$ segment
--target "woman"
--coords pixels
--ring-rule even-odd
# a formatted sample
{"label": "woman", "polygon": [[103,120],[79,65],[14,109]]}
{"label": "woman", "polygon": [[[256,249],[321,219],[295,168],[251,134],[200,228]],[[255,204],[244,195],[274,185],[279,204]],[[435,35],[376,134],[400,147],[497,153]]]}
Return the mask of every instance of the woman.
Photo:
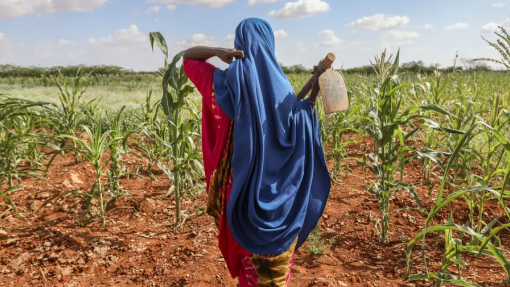
{"label": "woman", "polygon": [[[202,132],[204,164],[209,197],[207,212],[214,217],[219,230],[219,246],[233,279],[239,277],[240,286],[288,286],[294,251],[303,243],[322,215],[330,189],[330,181],[318,128],[318,118],[314,111],[315,99],[319,91],[317,79],[308,100],[297,99],[288,80],[276,60],[273,30],[265,20],[250,18],[241,22],[236,31],[235,49],[193,47],[184,52],[184,71],[203,96]],[[230,65],[225,71],[218,69],[205,61],[216,56]]]}

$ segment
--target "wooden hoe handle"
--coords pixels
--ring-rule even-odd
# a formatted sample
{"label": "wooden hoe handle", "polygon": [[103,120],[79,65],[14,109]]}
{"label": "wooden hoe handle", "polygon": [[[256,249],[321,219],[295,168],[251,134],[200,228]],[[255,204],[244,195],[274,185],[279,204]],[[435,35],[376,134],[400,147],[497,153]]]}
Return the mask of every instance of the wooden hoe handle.
{"label": "wooden hoe handle", "polygon": [[[317,64],[316,69],[319,73],[319,75],[326,71],[326,70],[331,68],[334,61],[335,61],[336,57],[333,53],[329,53],[324,59],[320,61],[318,65]],[[308,94],[312,88],[314,81],[314,76],[312,76],[297,95],[297,99],[298,101],[304,99]],[[315,71],[311,73],[313,74],[316,71],[314,70]]]}

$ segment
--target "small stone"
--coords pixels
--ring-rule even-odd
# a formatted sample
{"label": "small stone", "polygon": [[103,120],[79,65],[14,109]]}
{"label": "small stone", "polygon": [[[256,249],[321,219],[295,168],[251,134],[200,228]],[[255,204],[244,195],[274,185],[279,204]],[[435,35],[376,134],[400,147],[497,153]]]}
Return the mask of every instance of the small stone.
{"label": "small stone", "polygon": [[110,265],[107,269],[107,270],[109,273],[113,273],[117,271],[118,267],[117,265],[114,264]]}
{"label": "small stone", "polygon": [[25,263],[29,260],[30,256],[30,253],[28,252],[24,252],[26,253],[23,253],[15,259],[13,260],[9,263],[9,267],[14,271],[19,274],[23,274],[25,270]]}
{"label": "small stone", "polygon": [[51,242],[47,241],[45,241],[44,244],[45,247],[50,247],[51,246]]}
{"label": "small stone", "polygon": [[68,181],[70,180],[65,179],[62,183],[62,185],[66,188],[71,189],[75,187]]}
{"label": "small stone", "polygon": [[342,281],[338,281],[338,284],[341,286],[349,286],[347,284]]}
{"label": "small stone", "polygon": [[71,173],[71,179],[74,184],[82,184],[83,182],[78,176],[77,174],[73,173]]}
{"label": "small stone", "polygon": [[0,237],[3,236],[7,236],[8,233],[4,230],[2,229],[0,229]]}
{"label": "small stone", "polygon": [[52,195],[48,192],[43,192],[37,195],[38,200],[39,199],[43,199],[48,198]]}
{"label": "small stone", "polygon": [[73,268],[71,267],[67,267],[63,269],[62,268],[61,275],[63,276],[67,276],[73,273]]}
{"label": "small stone", "polygon": [[85,261],[84,260],[80,258],[77,262],[79,265],[85,265]]}
{"label": "small stone", "polygon": [[41,206],[42,202],[38,200],[33,201],[30,205],[29,208],[31,211],[35,211]]}

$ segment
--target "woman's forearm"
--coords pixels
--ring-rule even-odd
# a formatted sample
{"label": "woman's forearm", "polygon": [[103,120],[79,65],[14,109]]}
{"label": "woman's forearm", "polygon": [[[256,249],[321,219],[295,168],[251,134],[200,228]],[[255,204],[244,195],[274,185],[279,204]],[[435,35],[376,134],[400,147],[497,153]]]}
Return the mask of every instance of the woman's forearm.
{"label": "woman's forearm", "polygon": [[312,88],[313,86],[314,80],[315,80],[313,76],[302,88],[297,95],[297,100],[299,101],[305,98]]}
{"label": "woman's forearm", "polygon": [[218,55],[218,48],[202,46],[198,46],[187,49],[184,53],[182,58],[186,59],[189,59],[205,61],[209,59]]}
{"label": "woman's forearm", "polygon": [[320,91],[320,87],[317,82],[316,84],[313,85],[310,96],[308,98],[313,108],[315,107],[317,98]]}
{"label": "woman's forearm", "polygon": [[188,59],[204,61],[208,60],[211,58],[216,56],[224,62],[228,64],[232,63],[236,59],[244,59],[244,52],[240,50],[232,49],[218,48],[202,46],[197,46],[188,49],[184,51],[183,58]]}

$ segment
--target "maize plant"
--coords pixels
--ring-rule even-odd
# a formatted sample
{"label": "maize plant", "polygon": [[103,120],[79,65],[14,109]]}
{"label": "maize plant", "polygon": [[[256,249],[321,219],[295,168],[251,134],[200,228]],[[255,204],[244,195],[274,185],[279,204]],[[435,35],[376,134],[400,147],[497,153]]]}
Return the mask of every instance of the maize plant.
{"label": "maize plant", "polygon": [[143,104],[141,108],[142,108],[141,116],[139,117],[139,121],[143,123],[144,123],[145,126],[151,126],[153,125],[155,120],[158,116],[158,114],[160,106],[160,100],[154,103],[151,103],[151,102],[153,91],[152,87],[147,93],[147,95],[145,99],[145,103]]}
{"label": "maize plant", "polygon": [[137,150],[140,153],[146,158],[147,162],[146,172],[153,180],[157,180],[151,170],[158,160],[162,160],[162,158],[166,157],[165,148],[161,143],[161,141],[155,140],[156,138],[165,139],[167,134],[167,123],[166,118],[158,117],[161,106],[161,99],[152,105],[151,100],[153,92],[152,87],[147,93],[144,104],[142,106],[142,115],[137,118],[142,123],[142,127],[140,131],[147,138],[134,139],[134,143]]}
{"label": "maize plant", "polygon": [[37,107],[44,107],[50,103],[38,102],[9,98],[4,98],[0,100],[0,197],[4,199],[8,207],[14,210],[16,214],[25,220],[25,219],[9,196],[9,194],[17,190],[21,187],[21,176],[26,176],[39,177],[34,171],[38,171],[32,166],[23,166],[22,163],[28,160],[27,153],[23,153],[23,149],[27,147],[32,148],[38,145],[37,135],[32,133],[24,127],[20,127],[25,119],[32,122],[40,115],[31,109]]}
{"label": "maize plant", "polygon": [[188,84],[188,78],[185,74],[184,69],[184,65],[177,69],[176,64],[182,57],[183,51],[175,55],[171,63],[168,63],[168,49],[164,38],[158,31],[150,34],[151,45],[154,49],[154,42],[157,44],[165,56],[165,65],[161,72],[163,95],[161,102],[162,108],[167,118],[168,135],[159,139],[167,149],[172,168],[163,165],[162,161],[158,161],[158,165],[172,182],[172,186],[168,193],[175,193],[176,223],[176,228],[182,225],[181,199],[185,190],[190,189],[196,181],[203,177],[203,165],[201,161],[202,155],[194,141],[196,138],[200,137],[200,117],[191,109],[187,99],[190,94],[194,92],[194,88]]}
{"label": "maize plant", "polygon": [[331,129],[328,134],[328,141],[331,145],[331,149],[327,156],[332,158],[334,163],[334,168],[331,174],[332,179],[338,182],[337,176],[342,170],[342,165],[344,161],[349,159],[346,154],[346,146],[359,142],[361,141],[353,138],[354,135],[359,134],[359,130],[355,128],[351,127],[351,121],[360,111],[362,107],[361,105],[356,105],[358,106],[351,107],[348,112],[342,113],[338,113],[335,119]]}
{"label": "maize plant", "polygon": [[[488,113],[489,119],[488,126],[482,125],[482,131],[480,134],[485,143],[477,148],[468,147],[463,149],[467,152],[475,156],[476,162],[472,165],[480,166],[484,172],[480,174],[469,172],[469,181],[467,181],[468,186],[479,185],[492,186],[497,183],[500,178],[504,175],[505,170],[500,167],[504,164],[505,154],[505,150],[504,146],[498,139],[493,131],[500,133],[507,126],[510,119],[510,115],[507,110],[502,107],[500,96],[493,96],[491,103],[491,108]],[[482,190],[481,192],[471,193],[464,197],[468,206],[470,213],[470,227],[477,232],[481,232],[485,224],[482,217],[484,211],[484,205],[487,201],[492,199],[492,193]]]}
{"label": "maize plant", "polygon": [[110,147],[110,168],[108,172],[108,186],[114,193],[121,192],[120,187],[120,179],[124,176],[129,174],[127,167],[123,166],[122,161],[122,155],[128,154],[128,149],[127,142],[128,138],[131,134],[131,131],[124,131],[121,121],[121,116],[125,109],[124,105],[120,110],[115,116],[112,123],[111,137],[116,138],[121,138],[122,140],[118,141],[114,141]]}
{"label": "maize plant", "polygon": [[84,78],[88,77],[90,74],[85,75],[80,69],[77,74],[73,79],[71,87],[66,78],[60,73],[58,79],[60,80],[55,80],[55,84],[59,91],[59,104],[57,117],[54,121],[56,128],[55,132],[70,135],[74,135],[76,130],[79,126],[82,115],[80,107],[83,95],[87,91],[87,86],[83,84]]}
{"label": "maize plant", "polygon": [[[420,105],[428,105],[430,104],[444,107],[448,100],[452,97],[453,93],[447,93],[447,88],[452,79],[452,73],[445,76],[436,68],[433,79],[429,82],[424,82],[420,74],[416,75],[420,81],[420,83],[415,85],[414,96],[415,97],[414,101]],[[430,128],[423,131],[419,130],[417,133],[422,140],[423,144],[422,149],[430,151],[437,150],[441,144],[441,133],[437,132],[434,129]],[[423,173],[425,179],[429,179],[431,174],[432,169],[434,166],[432,161],[429,158],[425,157],[421,158]],[[422,114],[433,119],[433,114],[427,111]],[[447,154],[437,154],[438,158]],[[440,121],[440,118],[434,120]]]}
{"label": "maize plant", "polygon": [[[59,198],[69,193],[77,194],[86,197],[86,204],[85,208],[89,218],[81,224],[86,225],[96,218],[100,218],[103,228],[106,224],[106,212],[108,207],[119,197],[128,197],[132,198],[132,196],[124,194],[116,193],[110,187],[103,185],[101,180],[107,168],[111,162],[111,158],[107,158],[106,153],[113,145],[122,140],[122,137],[111,137],[112,129],[101,134],[101,124],[97,123],[92,131],[88,126],[82,126],[87,135],[87,141],[76,137],[72,135],[61,135],[62,138],[68,139],[73,141],[73,146],[67,146],[66,149],[72,150],[87,160],[94,168],[96,180],[89,191],[85,192],[81,190],[75,190],[64,193]],[[93,200],[97,201],[99,208],[99,212],[95,214],[92,209],[93,205]]]}
{"label": "maize plant", "polygon": [[488,43],[492,47],[500,54],[502,58],[501,60],[497,60],[489,58],[482,58],[474,59],[474,61],[488,61],[503,65],[508,70],[510,70],[510,36],[506,29],[502,26],[498,26],[500,32],[494,32],[499,38],[496,42],[492,42],[486,39],[482,35],[482,39]]}
{"label": "maize plant", "polygon": [[[422,243],[422,255],[427,271],[423,274],[414,274],[410,276],[410,280],[436,279],[435,287],[439,287],[448,284],[456,284],[462,286],[474,286],[460,278],[460,268],[466,264],[461,258],[461,253],[469,253],[479,257],[483,256],[491,258],[500,263],[508,277],[499,286],[510,282],[510,262],[506,255],[507,251],[495,245],[491,241],[495,242],[500,245],[502,241],[496,236],[500,231],[510,227],[510,224],[503,224],[493,228],[499,221],[496,219],[486,225],[478,232],[465,225],[461,226],[453,223],[450,215],[448,224],[431,226],[432,221],[438,213],[456,199],[476,193],[486,192],[498,200],[505,213],[510,221],[510,212],[507,207],[505,200],[510,199],[509,192],[505,189],[510,179],[510,161],[508,161],[501,187],[494,189],[485,185],[477,185],[458,190],[442,199],[446,186],[451,184],[449,171],[455,164],[463,149],[472,137],[472,133],[480,126],[488,129],[505,149],[506,157],[510,160],[510,145],[508,140],[497,130],[480,120],[467,129],[460,139],[447,164],[441,183],[435,204],[428,214],[425,223],[425,228],[416,235],[409,243],[407,249],[407,264],[409,273],[411,255],[413,246],[421,239]],[[457,276],[449,274],[447,266],[441,268],[440,272],[428,272],[427,261],[425,251],[426,234],[433,232],[445,233],[446,247],[442,266],[457,264]],[[472,237],[468,244],[464,246],[461,240],[463,235]],[[452,231],[459,232],[459,240],[452,240]]]}
{"label": "maize plant", "polygon": [[[379,209],[381,213],[381,219],[378,228],[381,235],[381,240],[383,244],[387,243],[390,230],[390,214],[396,210],[390,210],[390,201],[393,194],[401,190],[405,190],[413,196],[419,209],[423,209],[420,200],[414,189],[415,182],[410,184],[403,181],[404,169],[405,164],[418,157],[426,157],[439,164],[441,163],[433,151],[418,149],[414,147],[406,146],[406,142],[416,133],[421,126],[409,129],[410,124],[420,120],[429,127],[439,130],[444,130],[440,124],[425,116],[418,114],[418,111],[427,111],[445,115],[450,114],[436,105],[424,105],[411,107],[401,113],[400,109],[404,99],[402,91],[411,84],[401,84],[398,76],[399,54],[397,54],[394,62],[390,64],[391,56],[386,61],[386,50],[381,57],[376,57],[374,67],[378,76],[379,81],[371,92],[373,106],[369,107],[369,115],[370,123],[365,129],[374,141],[376,152],[363,157],[363,161],[358,162],[362,167],[367,168],[378,178],[371,181],[371,186],[363,185],[369,192],[375,195],[379,203]],[[410,152],[416,153],[415,155],[407,156]]]}

